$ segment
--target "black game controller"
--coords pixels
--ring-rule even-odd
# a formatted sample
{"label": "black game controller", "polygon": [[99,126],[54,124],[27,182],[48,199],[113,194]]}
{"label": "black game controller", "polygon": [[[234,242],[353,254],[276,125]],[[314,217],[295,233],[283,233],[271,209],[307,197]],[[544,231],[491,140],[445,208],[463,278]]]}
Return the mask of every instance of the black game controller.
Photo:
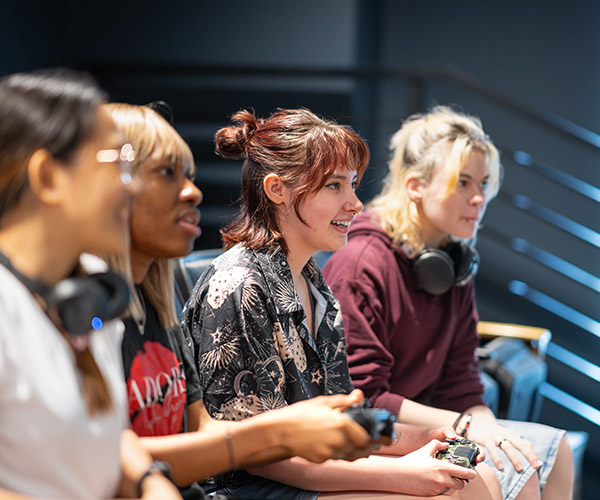
{"label": "black game controller", "polygon": [[472,468],[476,466],[476,458],[479,452],[478,446],[470,440],[463,438],[452,439],[446,438],[445,442],[449,443],[448,449],[436,451],[435,458],[468,468]]}
{"label": "black game controller", "polygon": [[364,405],[354,405],[343,412],[364,428],[371,436],[374,440],[378,440],[382,436],[394,437],[394,423],[397,419],[392,413],[385,409],[375,408],[370,408],[367,401]]}

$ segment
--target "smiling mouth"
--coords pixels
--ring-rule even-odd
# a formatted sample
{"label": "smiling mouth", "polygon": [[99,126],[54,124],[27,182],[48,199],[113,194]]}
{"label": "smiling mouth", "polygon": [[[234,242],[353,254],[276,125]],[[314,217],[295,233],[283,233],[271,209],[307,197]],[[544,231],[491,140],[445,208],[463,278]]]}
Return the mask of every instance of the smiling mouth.
{"label": "smiling mouth", "polygon": [[331,224],[335,225],[335,226],[347,228],[350,226],[351,222],[352,221],[332,221]]}

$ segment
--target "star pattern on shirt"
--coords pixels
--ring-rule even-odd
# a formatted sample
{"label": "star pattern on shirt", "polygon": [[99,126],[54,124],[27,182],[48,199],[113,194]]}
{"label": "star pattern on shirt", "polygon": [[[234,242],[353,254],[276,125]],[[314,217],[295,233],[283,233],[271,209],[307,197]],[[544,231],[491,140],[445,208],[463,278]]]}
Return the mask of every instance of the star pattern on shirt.
{"label": "star pattern on shirt", "polygon": [[225,419],[238,419],[323,394],[348,393],[353,387],[349,377],[343,331],[337,319],[341,317],[338,303],[325,283],[317,264],[311,259],[302,272],[310,281],[324,319],[317,327],[316,335],[312,337],[303,323],[305,315],[293,282],[285,254],[280,247],[256,250],[235,246],[214,261],[197,284],[182,319],[184,327],[194,342],[194,351],[201,376],[205,403],[210,414]]}

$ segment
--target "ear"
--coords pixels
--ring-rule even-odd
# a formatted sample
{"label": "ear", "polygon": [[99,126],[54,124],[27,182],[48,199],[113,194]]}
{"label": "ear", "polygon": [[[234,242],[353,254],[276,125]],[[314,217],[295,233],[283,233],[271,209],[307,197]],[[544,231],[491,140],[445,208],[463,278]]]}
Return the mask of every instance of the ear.
{"label": "ear", "polygon": [[62,183],[60,180],[64,172],[59,163],[51,154],[47,149],[39,149],[34,152],[30,158],[27,168],[28,179],[31,191],[42,202],[49,205],[55,205],[59,204],[62,198]]}
{"label": "ear", "polygon": [[278,175],[273,173],[269,173],[263,180],[263,187],[267,196],[274,204],[279,205],[285,203],[287,196],[288,190],[284,183]]}
{"label": "ear", "polygon": [[413,175],[408,175],[405,180],[405,188],[408,196],[410,200],[417,203],[421,201],[423,194],[422,192],[423,184],[417,176]]}

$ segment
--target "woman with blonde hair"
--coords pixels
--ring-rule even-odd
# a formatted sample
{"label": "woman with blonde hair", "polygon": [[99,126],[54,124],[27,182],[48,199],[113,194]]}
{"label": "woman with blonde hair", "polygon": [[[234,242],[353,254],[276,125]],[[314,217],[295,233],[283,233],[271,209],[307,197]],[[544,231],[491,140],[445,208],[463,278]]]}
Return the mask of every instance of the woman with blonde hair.
{"label": "woman with blonde hair", "polygon": [[347,336],[350,371],[355,386],[363,390],[374,406],[390,409],[402,422],[434,426],[452,424],[460,434],[484,446],[487,451],[486,461],[496,470],[506,499],[540,498],[547,499],[570,498],[573,478],[571,453],[563,431],[537,424],[497,420],[485,404],[474,350],[478,344],[476,325],[478,320],[472,279],[478,266],[478,256],[474,246],[477,230],[488,203],[498,192],[501,176],[498,151],[484,131],[478,119],[439,105],[427,113],[410,116],[391,139],[392,157],[383,190],[356,219],[350,232],[348,245],[330,258],[324,268],[324,276],[340,302]]}
{"label": "woman with blonde hair", "polygon": [[[226,252],[215,260],[197,284],[182,317],[183,326],[194,337],[207,409],[216,419],[239,420],[325,394],[342,394],[354,390],[348,372],[344,334],[338,304],[311,255],[320,250],[337,250],[345,245],[349,227],[362,206],[354,192],[370,159],[365,141],[350,129],[321,118],[306,109],[282,109],[263,120],[244,110],[233,115],[233,124],[216,133],[216,151],[224,157],[245,159],[242,169],[242,205],[238,217],[223,232]],[[344,498],[413,498],[417,496],[444,498],[440,495],[481,500],[499,498],[499,487],[492,471],[484,465],[477,465],[477,471],[434,458],[435,453],[448,447],[443,438],[456,437],[452,428],[431,428],[397,425],[398,442],[381,450],[388,456],[373,456],[353,462],[334,460],[314,465],[299,457],[238,472],[226,482],[215,480],[215,491],[235,494],[243,498],[287,499]]]}
{"label": "woman with blonde hair", "polygon": [[184,337],[175,314],[172,259],[186,255],[192,250],[194,241],[200,235],[198,206],[203,195],[194,182],[194,161],[189,147],[168,121],[169,109],[165,103],[153,103],[147,106],[112,103],[102,107],[113,119],[122,135],[136,150],[133,172],[136,184],[130,221],[130,247],[125,253],[112,255],[109,260],[114,269],[129,277],[134,298],[126,324],[122,353],[127,383],[130,424],[154,458],[169,463],[173,478],[180,487],[185,498],[207,498],[196,481],[230,469],[254,465],[298,455],[310,461],[321,462],[334,456],[352,459],[368,455],[376,446],[362,427],[342,414],[342,410],[363,400],[359,390],[351,394],[311,400],[241,422],[223,422],[212,420],[204,406],[202,390],[190,343]]}

